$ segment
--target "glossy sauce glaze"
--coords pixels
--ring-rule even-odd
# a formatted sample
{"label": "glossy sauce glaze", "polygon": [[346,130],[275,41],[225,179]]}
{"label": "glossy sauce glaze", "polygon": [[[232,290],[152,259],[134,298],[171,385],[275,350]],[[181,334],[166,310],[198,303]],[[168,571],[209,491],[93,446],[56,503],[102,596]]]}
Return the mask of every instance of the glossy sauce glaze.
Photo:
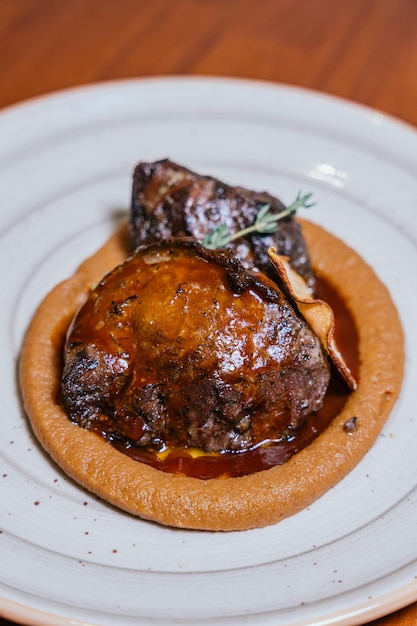
{"label": "glossy sauce glaze", "polygon": [[[249,474],[285,463],[289,458],[307,446],[325,430],[335,416],[339,413],[349,397],[349,390],[336,371],[332,370],[331,381],[322,408],[309,416],[304,424],[291,437],[265,441],[244,452],[203,453],[195,450],[180,449],[166,449],[158,452],[141,448],[110,439],[111,444],[120,451],[134,459],[165,472],[203,479],[222,477],[236,477]],[[357,380],[359,371],[358,335],[352,315],[334,287],[319,278],[316,291],[318,297],[326,301],[332,307],[336,322],[335,335],[338,346],[354,376]],[[350,433],[354,427],[354,420],[345,431]]]}
{"label": "glossy sauce glaze", "polygon": [[327,358],[315,333],[295,312],[275,283],[262,274],[249,273],[230,253],[209,250],[192,241],[176,240],[141,248],[129,259],[104,277],[92,292],[73,320],[67,334],[62,375],[62,399],[70,421],[131,447],[161,451],[173,448],[197,449],[209,453],[247,451],[272,438],[286,437],[296,431],[311,413],[321,408],[330,380],[330,370]]}

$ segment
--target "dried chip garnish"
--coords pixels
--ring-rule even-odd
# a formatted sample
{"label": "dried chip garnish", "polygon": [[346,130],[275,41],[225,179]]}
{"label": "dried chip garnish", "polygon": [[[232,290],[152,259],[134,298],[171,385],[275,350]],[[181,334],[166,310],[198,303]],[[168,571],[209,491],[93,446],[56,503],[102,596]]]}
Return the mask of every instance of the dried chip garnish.
{"label": "dried chip garnish", "polygon": [[276,269],[289,297],[296,306],[302,316],[319,338],[328,355],[351,390],[356,390],[357,383],[350,369],[346,363],[336,343],[335,336],[335,317],[332,309],[325,301],[315,298],[313,292],[302,277],[291,268],[287,257],[277,254],[276,250],[272,247],[267,251],[271,261]]}

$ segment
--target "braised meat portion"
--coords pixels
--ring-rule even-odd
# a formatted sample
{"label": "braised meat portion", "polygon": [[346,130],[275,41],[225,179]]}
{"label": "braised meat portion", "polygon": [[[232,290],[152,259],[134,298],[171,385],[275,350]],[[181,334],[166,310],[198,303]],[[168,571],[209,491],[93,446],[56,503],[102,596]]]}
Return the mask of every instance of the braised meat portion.
{"label": "braised meat portion", "polygon": [[74,319],[67,336],[62,384],[63,401],[71,420],[119,443],[160,450],[166,447],[197,447],[205,451],[245,450],[265,440],[288,436],[301,425],[307,416],[321,406],[329,381],[329,366],[318,339],[303,320],[299,318],[274,283],[262,274],[247,271],[238,260],[225,251],[209,251],[193,241],[170,240],[138,248],[132,257],[104,277]]}
{"label": "braised meat portion", "polygon": [[[232,234],[253,224],[260,208],[268,204],[272,213],[280,213],[285,207],[279,200],[266,192],[257,192],[242,188],[230,186],[212,177],[197,174],[168,160],[162,160],[151,163],[141,163],[136,166],[133,179],[130,225],[132,239],[135,246],[161,241],[169,237],[190,236],[199,242],[219,224],[226,224]],[[270,246],[274,246],[278,253],[288,257],[293,268],[313,287],[314,281],[308,254],[299,224],[293,217],[282,218],[278,232],[268,235],[253,234],[231,243],[228,247],[246,268],[262,271],[274,279],[275,273],[268,258],[267,251]]]}

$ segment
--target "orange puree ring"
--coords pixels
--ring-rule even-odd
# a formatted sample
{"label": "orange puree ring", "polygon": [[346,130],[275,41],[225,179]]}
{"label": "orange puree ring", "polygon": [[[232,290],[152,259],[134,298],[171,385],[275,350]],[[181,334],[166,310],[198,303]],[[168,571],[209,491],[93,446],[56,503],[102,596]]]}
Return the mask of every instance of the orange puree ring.
{"label": "orange puree ring", "polygon": [[170,526],[206,530],[241,530],[273,524],[305,508],[348,474],[369,450],[383,427],[400,392],[404,363],[403,332],[396,309],[387,290],[373,271],[356,252],[322,228],[307,221],[300,220],[315,272],[336,289],[352,314],[358,331],[359,362],[359,385],[327,428],[310,444],[283,464],[245,476],[204,480],[161,471],[121,453],[96,434],[78,426],[69,420],[59,400],[62,365],[62,348],[70,321],[91,290],[103,275],[126,258],[128,249],[125,229],[119,231],[96,253],[81,265],[74,276],[55,287],[42,302],[32,321],[25,338],[20,361],[20,379],[25,407],[37,438],[56,463],[79,484],[110,503],[134,515]]}

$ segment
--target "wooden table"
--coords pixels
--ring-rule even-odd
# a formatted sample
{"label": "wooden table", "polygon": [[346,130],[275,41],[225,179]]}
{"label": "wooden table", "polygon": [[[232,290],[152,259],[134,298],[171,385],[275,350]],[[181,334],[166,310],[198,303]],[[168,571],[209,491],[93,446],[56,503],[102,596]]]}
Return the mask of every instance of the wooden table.
{"label": "wooden table", "polygon": [[[351,0],[342,3],[330,0],[118,0],[0,0],[0,108],[37,95],[71,86],[111,79],[157,75],[221,75],[262,79],[298,85],[337,95],[383,110],[417,126],[417,3],[413,0]],[[411,626],[417,624],[417,604],[375,621],[372,626]],[[0,626],[11,625],[9,621],[0,618]]]}

